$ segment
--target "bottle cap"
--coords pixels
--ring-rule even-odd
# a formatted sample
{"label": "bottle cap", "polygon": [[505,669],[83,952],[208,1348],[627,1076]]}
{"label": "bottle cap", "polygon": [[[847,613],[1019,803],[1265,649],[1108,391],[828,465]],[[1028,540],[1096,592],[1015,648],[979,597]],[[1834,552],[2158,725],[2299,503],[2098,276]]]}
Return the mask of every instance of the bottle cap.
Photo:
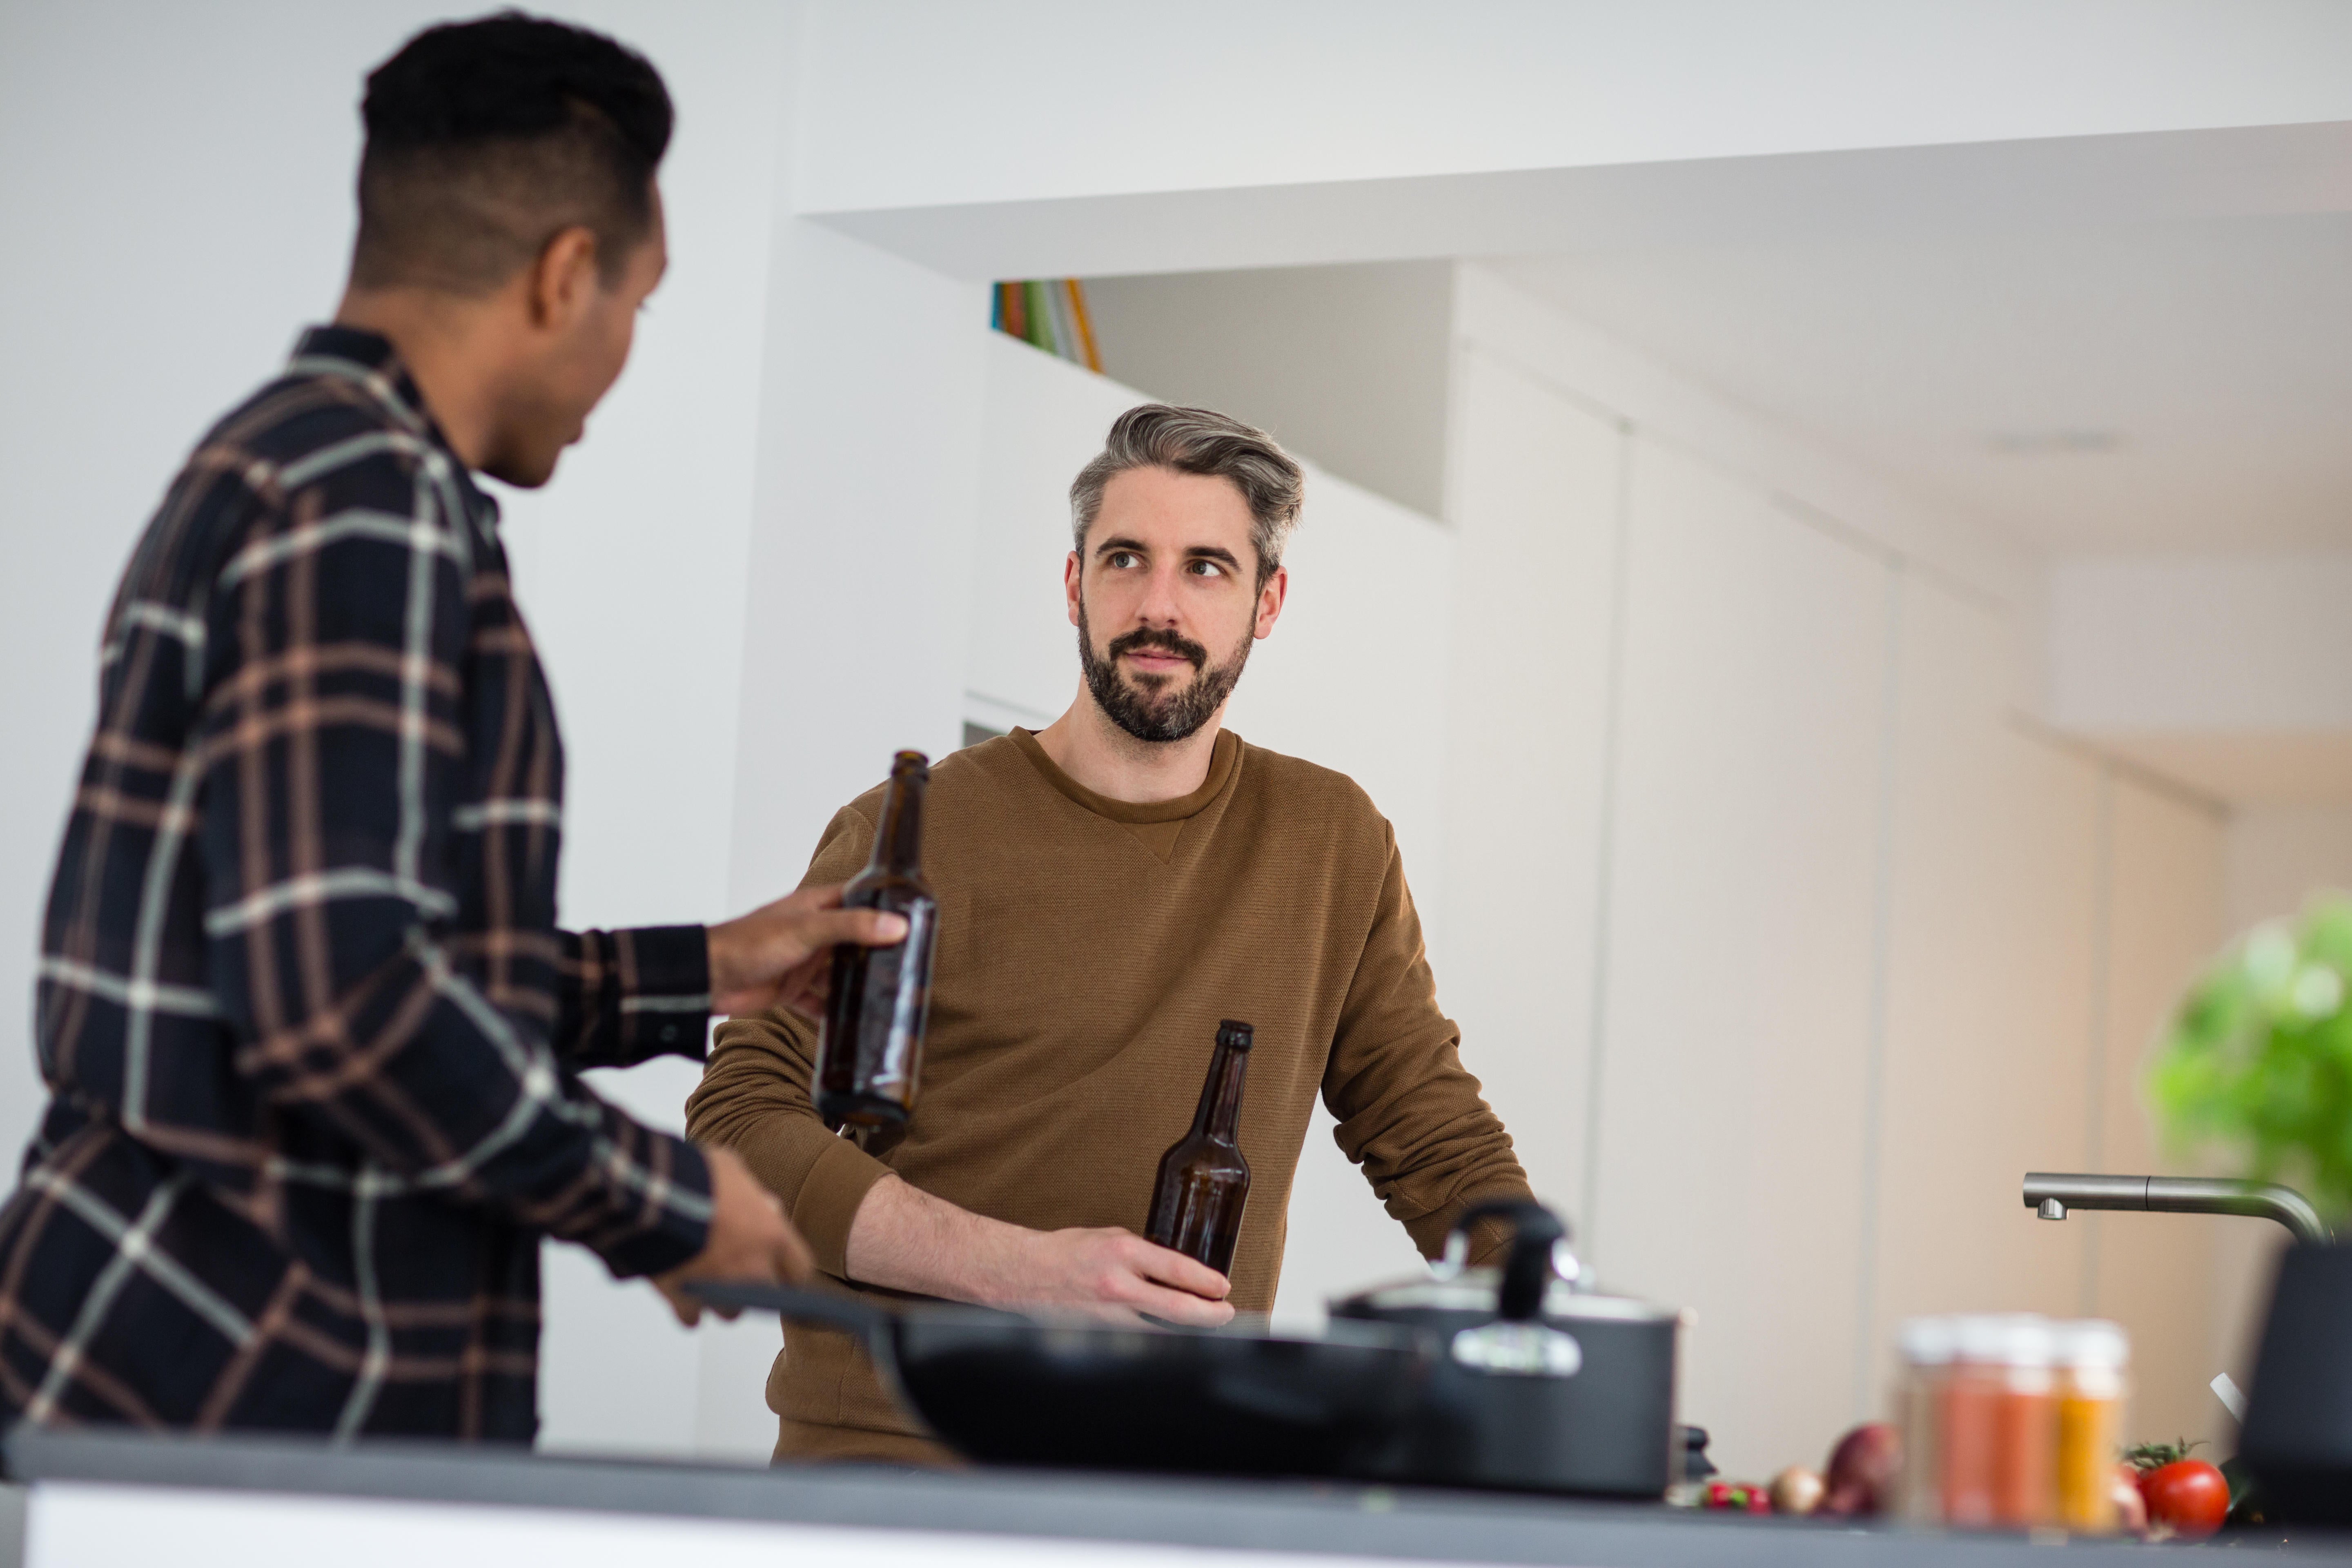
{"label": "bottle cap", "polygon": [[2056,1345],[2053,1326],[2048,1320],[2031,1314],[2012,1314],[2001,1320],[2002,1363],[2011,1367],[2031,1369],[2048,1368],[2054,1360]]}
{"label": "bottle cap", "polygon": [[1898,1332],[1898,1343],[1905,1361],[1914,1367],[1942,1366],[1954,1360],[1958,1351],[1958,1338],[1955,1320],[1948,1317],[1935,1316],[1911,1319],[1903,1323]]}
{"label": "bottle cap", "polygon": [[2056,1333],[2058,1362],[2066,1367],[2084,1370],[2119,1370],[2128,1365],[2130,1358],[2128,1336],[2120,1324],[2105,1320],[2084,1320],[2059,1324]]}
{"label": "bottle cap", "polygon": [[1997,1365],[2004,1362],[2007,1344],[2005,1320],[1998,1316],[1973,1314],[1952,1320],[1954,1342],[1954,1360],[1975,1364]]}
{"label": "bottle cap", "polygon": [[1215,1042],[1220,1046],[1228,1046],[1239,1051],[1249,1051],[1253,1047],[1254,1032],[1251,1024],[1228,1019],[1220,1021]]}

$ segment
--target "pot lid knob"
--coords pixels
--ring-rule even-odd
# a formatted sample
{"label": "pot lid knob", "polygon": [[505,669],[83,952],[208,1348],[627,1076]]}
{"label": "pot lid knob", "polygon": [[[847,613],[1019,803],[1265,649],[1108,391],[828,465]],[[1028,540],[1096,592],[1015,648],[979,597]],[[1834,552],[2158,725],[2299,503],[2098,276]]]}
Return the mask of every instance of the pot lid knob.
{"label": "pot lid knob", "polygon": [[1470,1229],[1481,1220],[1492,1218],[1509,1222],[1513,1238],[1502,1267],[1496,1308],[1500,1319],[1528,1323],[1540,1318],[1545,1292],[1554,1274],[1553,1248],[1567,1238],[1567,1226],[1558,1215],[1541,1205],[1528,1199],[1496,1199],[1472,1204],[1456,1220],[1453,1234],[1466,1247]]}

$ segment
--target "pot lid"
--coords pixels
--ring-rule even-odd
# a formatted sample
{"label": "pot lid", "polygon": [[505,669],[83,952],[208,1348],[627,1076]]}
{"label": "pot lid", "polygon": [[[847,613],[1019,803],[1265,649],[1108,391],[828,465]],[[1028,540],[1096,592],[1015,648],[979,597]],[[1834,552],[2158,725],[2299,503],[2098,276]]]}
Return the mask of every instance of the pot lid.
{"label": "pot lid", "polygon": [[[1486,1319],[1496,1316],[1502,1270],[1495,1268],[1468,1268],[1448,1278],[1411,1279],[1358,1293],[1333,1303],[1334,1312],[1347,1316],[1383,1316],[1392,1313],[1436,1311],[1456,1312]],[[1644,1322],[1678,1321],[1677,1311],[1633,1299],[1577,1290],[1569,1280],[1553,1279],[1547,1285],[1541,1308],[1545,1318],[1574,1321]]]}

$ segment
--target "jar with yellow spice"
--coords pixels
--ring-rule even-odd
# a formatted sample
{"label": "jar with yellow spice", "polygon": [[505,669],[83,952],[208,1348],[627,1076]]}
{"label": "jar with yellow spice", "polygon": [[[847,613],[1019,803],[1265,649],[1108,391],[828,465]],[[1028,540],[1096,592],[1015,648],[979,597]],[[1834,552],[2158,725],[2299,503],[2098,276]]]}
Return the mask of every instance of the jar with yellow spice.
{"label": "jar with yellow spice", "polygon": [[2129,1362],[2128,1339],[2120,1325],[2106,1321],[2080,1321],[2058,1326],[2058,1427],[2056,1465],[2058,1523],[2067,1530],[2087,1533],[2108,1533],[2117,1529],[2114,1481],[2120,1447]]}

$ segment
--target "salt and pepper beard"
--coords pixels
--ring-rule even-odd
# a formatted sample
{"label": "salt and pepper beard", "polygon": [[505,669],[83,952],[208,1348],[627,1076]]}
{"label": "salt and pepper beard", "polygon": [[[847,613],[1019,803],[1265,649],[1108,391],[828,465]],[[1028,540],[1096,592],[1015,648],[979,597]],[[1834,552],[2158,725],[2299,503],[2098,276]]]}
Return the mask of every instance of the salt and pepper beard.
{"label": "salt and pepper beard", "polygon": [[[1099,708],[1123,731],[1139,741],[1165,744],[1190,738],[1215,714],[1233,691],[1247,661],[1254,637],[1247,632],[1230,658],[1223,665],[1210,666],[1206,647],[1172,631],[1145,627],[1126,633],[1112,641],[1102,658],[1095,654],[1083,597],[1078,605],[1078,647],[1087,687]],[[1118,662],[1124,654],[1139,647],[1155,647],[1188,659],[1196,674],[1181,688],[1169,692],[1171,677],[1139,677],[1139,690],[1127,679]]]}

